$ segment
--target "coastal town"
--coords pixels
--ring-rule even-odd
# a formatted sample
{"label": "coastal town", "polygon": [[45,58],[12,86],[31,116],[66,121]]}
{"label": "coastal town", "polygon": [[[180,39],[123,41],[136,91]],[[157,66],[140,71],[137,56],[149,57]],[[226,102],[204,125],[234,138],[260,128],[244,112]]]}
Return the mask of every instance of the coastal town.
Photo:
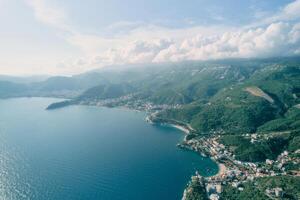
{"label": "coastal town", "polygon": [[125,95],[117,98],[101,99],[96,99],[98,98],[92,99],[80,99],[79,102],[75,102],[78,104],[85,105],[97,106],[114,107],[124,107],[132,110],[143,111],[148,112],[146,113],[154,114],[158,111],[160,111],[170,109],[177,109],[181,107],[183,105],[178,104],[174,105],[164,104],[155,104],[151,101],[147,101],[139,97],[139,94],[135,93],[130,93],[132,94]]}
{"label": "coastal town", "polygon": [[[177,145],[181,148],[192,150],[204,156],[209,156],[219,164],[219,172],[217,175],[210,177],[202,177],[197,171],[195,176],[192,176],[191,184],[195,184],[195,182],[199,182],[206,190],[209,200],[219,200],[222,192],[222,186],[230,185],[240,191],[244,190],[243,184],[247,182],[253,182],[256,178],[276,176],[284,175],[299,176],[299,171],[293,172],[287,172],[284,166],[287,162],[292,162],[295,164],[300,164],[300,158],[293,158],[289,156],[289,152],[285,151],[280,154],[276,160],[272,160],[266,159],[265,163],[261,163],[243,162],[235,159],[235,155],[224,145],[219,142],[220,136],[204,137],[198,137],[191,139],[187,139],[187,135],[183,142]],[[280,199],[284,192],[282,188],[277,187],[275,188],[269,188],[264,191],[266,195],[272,199]],[[250,135],[252,143],[253,142],[258,139],[256,134]],[[187,193],[191,191],[187,188],[184,192],[183,199],[186,199]]]}

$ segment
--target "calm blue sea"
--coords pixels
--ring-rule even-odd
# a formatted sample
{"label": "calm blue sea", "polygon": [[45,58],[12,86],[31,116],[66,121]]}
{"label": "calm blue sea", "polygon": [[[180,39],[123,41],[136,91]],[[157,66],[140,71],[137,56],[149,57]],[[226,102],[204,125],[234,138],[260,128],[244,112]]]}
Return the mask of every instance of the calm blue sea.
{"label": "calm blue sea", "polygon": [[0,100],[0,200],[20,200],[24,199],[37,200],[47,199],[52,200],[61,200],[65,199],[76,200],[134,200],[181,199],[184,188],[195,170],[199,170],[202,175],[208,175],[216,173],[218,169],[217,165],[209,159],[203,158],[195,153],[179,149],[175,146],[183,137],[182,133],[174,128],[150,125],[144,121],[145,113],[141,113],[117,108],[109,108],[82,106],[72,106],[58,110],[46,111],[47,105],[58,100],[47,98],[17,98]]}

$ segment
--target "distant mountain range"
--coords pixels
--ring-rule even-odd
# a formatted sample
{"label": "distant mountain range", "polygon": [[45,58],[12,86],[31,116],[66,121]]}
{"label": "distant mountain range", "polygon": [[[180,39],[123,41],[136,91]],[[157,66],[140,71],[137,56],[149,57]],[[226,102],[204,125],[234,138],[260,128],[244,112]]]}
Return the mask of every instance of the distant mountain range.
{"label": "distant mountain range", "polygon": [[159,113],[158,117],[177,120],[189,124],[200,132],[224,131],[239,132],[248,132],[294,129],[300,126],[299,112],[300,96],[300,57],[291,58],[255,59],[233,59],[203,62],[196,61],[176,63],[137,65],[130,67],[114,67],[97,70],[70,77],[51,77],[41,81],[23,82],[4,79],[0,77],[0,97],[5,98],[11,97],[30,96],[64,97],[72,100],[61,104],[55,104],[53,108],[74,104],[94,102],[131,96],[113,105],[125,105],[132,101],[139,101],[156,105],[167,105],[174,106],[174,109],[166,109]]}

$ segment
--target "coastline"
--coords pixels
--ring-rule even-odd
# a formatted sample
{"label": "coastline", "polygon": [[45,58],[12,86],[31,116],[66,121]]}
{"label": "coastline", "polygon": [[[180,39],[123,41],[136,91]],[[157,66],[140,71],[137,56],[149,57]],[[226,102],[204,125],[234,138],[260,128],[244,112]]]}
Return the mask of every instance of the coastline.
{"label": "coastline", "polygon": [[[178,121],[170,119],[162,119],[155,116],[157,114],[155,113],[148,112],[145,119],[146,122],[152,124],[156,124],[168,126],[175,128],[178,130],[179,130],[185,135],[183,140],[184,142],[188,140],[189,140],[189,136],[195,137],[194,136],[196,135],[193,133],[197,132],[190,125],[183,122]],[[218,166],[218,170],[216,174],[215,175],[211,175],[208,177],[220,177],[225,173],[227,169],[226,169],[225,165],[218,162],[212,158],[211,158]],[[141,112],[141,110],[130,108],[132,107],[122,106],[115,106],[117,107],[128,110],[131,110],[137,112]],[[101,105],[100,107],[108,107],[110,106],[105,106]],[[100,105],[93,105],[98,107]],[[198,153],[200,152],[195,151],[194,152]],[[190,176],[193,177],[193,175]]]}
{"label": "coastline", "polygon": [[[162,119],[156,118],[155,115],[149,115],[145,118],[147,122],[153,124],[158,124],[167,125],[175,128],[181,131],[185,134],[183,141],[184,142],[188,141],[190,136],[194,137],[194,133],[195,131],[189,124],[185,124],[181,122],[173,121],[175,120]],[[225,174],[226,176],[227,168],[224,164],[219,162],[212,157],[210,157],[218,166],[218,170],[216,174],[205,177],[205,178],[198,173],[198,171],[196,171],[196,176],[195,175],[191,175],[191,180],[195,179],[195,176],[199,179],[202,186],[205,185],[203,181],[206,178],[211,178],[213,179],[218,178],[222,178]],[[184,190],[182,200],[186,200],[186,194],[190,192],[188,189],[191,183],[190,181]],[[190,149],[198,154],[203,155],[197,151]],[[180,144],[176,145],[180,147]]]}
{"label": "coastline", "polygon": [[217,174],[211,177],[217,177],[225,175],[227,171],[227,169],[225,165],[214,160],[218,165],[218,167],[219,169]]}
{"label": "coastline", "polygon": [[190,130],[186,128],[183,126],[178,125],[174,124],[166,124],[177,129],[181,131],[185,134],[190,134]]}
{"label": "coastline", "polygon": [[166,125],[177,129],[181,131],[185,134],[187,135],[192,134],[192,132],[195,130],[188,124],[186,124],[182,122],[179,122],[174,120],[168,119],[164,119],[158,118],[154,115],[156,114],[150,114],[145,117],[146,122],[147,122],[151,124],[157,124]]}
{"label": "coastline", "polygon": [[[185,142],[195,137],[196,136],[196,131],[191,125],[184,122],[179,121],[170,119],[164,119],[156,117],[157,112],[152,112],[146,111],[146,115],[144,119],[147,123],[152,124],[156,124],[164,126],[168,126],[176,129],[180,131],[184,134],[184,138],[179,141],[179,144],[176,145],[179,146],[181,142]],[[226,173],[227,169],[224,164],[221,164],[211,157],[210,158],[211,160],[215,162],[215,163],[218,167],[217,171],[213,175],[205,176],[203,177],[198,174],[198,170],[194,172],[199,176],[203,178],[214,177],[221,177]],[[142,110],[135,109],[131,107],[123,106],[115,106],[118,108],[129,110],[137,112],[142,112]],[[206,157],[206,156],[192,149],[189,149],[198,154],[198,156],[202,156]],[[113,107],[100,105],[92,105],[94,106],[101,107],[106,107],[111,108]],[[193,176],[195,175],[191,174],[191,178],[195,177]],[[184,190],[184,193],[187,188],[187,186]]]}
{"label": "coastline", "polygon": [[[189,136],[195,137],[194,136],[193,132],[195,132],[195,128],[194,130],[189,124],[184,124],[183,122],[179,122],[174,120],[166,119],[160,119],[155,117],[157,116],[149,114],[151,115],[147,115],[145,121],[151,124],[158,124],[170,126],[175,128],[179,130],[183,133],[185,134],[185,136],[183,140],[183,142],[185,142],[189,140]],[[224,175],[227,170],[226,166],[224,164],[220,163],[216,160],[214,158],[210,157],[218,166],[218,171],[215,175],[209,176],[212,177]],[[193,150],[193,149],[189,149],[191,150],[199,154],[200,153],[198,152]],[[200,154],[201,156],[205,156],[201,154]],[[179,146],[180,146],[180,144],[176,145]],[[175,123],[172,123],[173,122]]]}

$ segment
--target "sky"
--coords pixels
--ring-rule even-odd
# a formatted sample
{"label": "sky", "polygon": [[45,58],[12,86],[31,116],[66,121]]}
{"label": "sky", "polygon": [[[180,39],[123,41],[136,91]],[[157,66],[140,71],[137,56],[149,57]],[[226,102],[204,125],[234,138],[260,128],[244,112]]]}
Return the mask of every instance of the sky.
{"label": "sky", "polygon": [[63,0],[0,0],[0,74],[15,75],[36,75],[40,74],[59,75],[72,75],[109,65],[118,65],[134,63],[175,62],[186,60],[204,60],[228,58],[255,58],[300,55],[300,0],[187,0],[151,0],[146,1],[136,0]]}

